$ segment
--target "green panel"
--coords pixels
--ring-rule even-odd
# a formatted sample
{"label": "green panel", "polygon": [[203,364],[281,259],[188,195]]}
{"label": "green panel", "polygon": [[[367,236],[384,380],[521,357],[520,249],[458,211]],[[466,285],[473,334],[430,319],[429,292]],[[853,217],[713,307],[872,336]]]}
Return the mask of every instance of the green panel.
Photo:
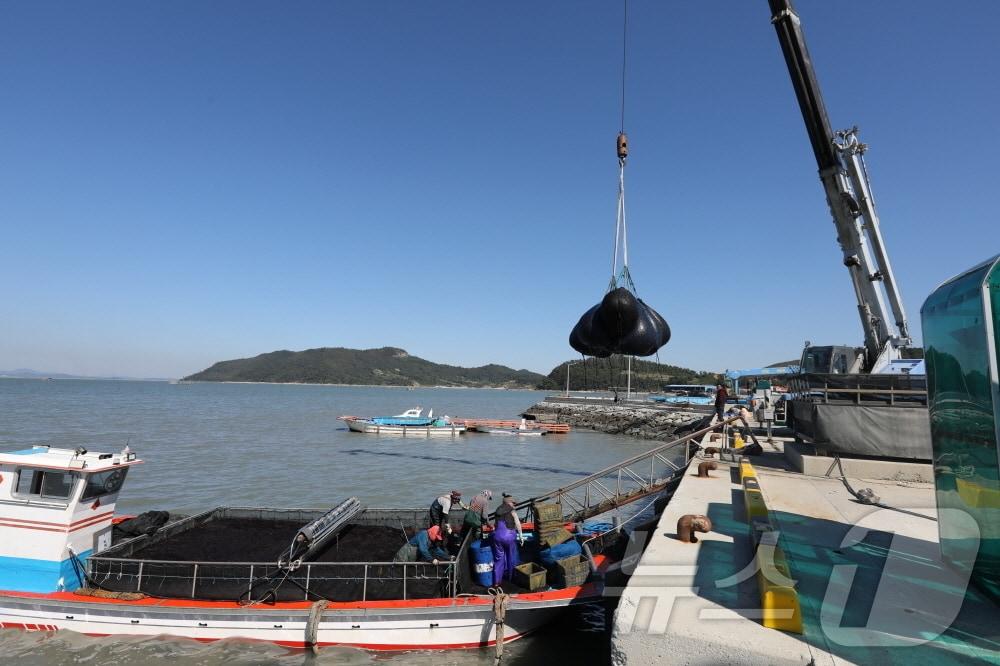
{"label": "green panel", "polygon": [[[962,509],[975,518],[980,530],[979,555],[972,577],[1000,600],[1000,454],[998,450],[998,403],[995,359],[1000,352],[1000,343],[996,334],[1000,329],[1000,267],[995,258],[944,284],[929,296],[921,310],[928,385],[931,429],[938,507]],[[960,550],[962,541],[971,537],[961,533],[946,519],[938,524],[945,557]]]}

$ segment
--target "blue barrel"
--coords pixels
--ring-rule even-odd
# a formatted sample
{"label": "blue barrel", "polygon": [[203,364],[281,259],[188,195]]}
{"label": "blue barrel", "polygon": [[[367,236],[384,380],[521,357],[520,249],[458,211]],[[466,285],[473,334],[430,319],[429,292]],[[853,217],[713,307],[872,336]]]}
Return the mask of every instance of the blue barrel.
{"label": "blue barrel", "polygon": [[493,585],[493,571],[494,567],[492,550],[490,540],[486,539],[481,540],[477,539],[470,544],[470,561],[472,568],[473,576],[477,584],[485,587],[489,587]]}

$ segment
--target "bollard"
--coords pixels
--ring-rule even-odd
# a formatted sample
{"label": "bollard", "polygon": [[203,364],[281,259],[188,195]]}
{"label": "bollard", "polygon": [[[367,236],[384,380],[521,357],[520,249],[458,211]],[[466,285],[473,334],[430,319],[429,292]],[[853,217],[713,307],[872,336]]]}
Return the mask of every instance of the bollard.
{"label": "bollard", "polygon": [[708,470],[714,470],[718,468],[716,461],[706,461],[699,464],[697,476],[700,478],[711,478]]}
{"label": "bollard", "polygon": [[677,535],[679,540],[685,543],[697,543],[698,539],[695,535],[696,531],[704,533],[711,531],[712,527],[712,522],[706,515],[692,514],[686,514],[679,519],[677,525]]}

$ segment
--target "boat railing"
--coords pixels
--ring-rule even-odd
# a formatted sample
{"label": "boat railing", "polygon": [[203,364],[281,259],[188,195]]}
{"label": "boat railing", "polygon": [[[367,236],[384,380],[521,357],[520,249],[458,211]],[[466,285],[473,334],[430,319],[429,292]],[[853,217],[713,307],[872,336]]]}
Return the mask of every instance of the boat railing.
{"label": "boat railing", "polygon": [[279,599],[285,601],[323,598],[333,601],[359,601],[445,597],[455,597],[458,590],[458,560],[443,561],[436,564],[428,562],[306,562],[283,565],[273,562],[228,562],[151,560],[98,556],[88,557],[87,572],[90,584],[117,592],[131,592],[176,598],[220,600],[253,600],[266,592],[271,580],[292,581],[291,585],[283,585],[284,592]]}
{"label": "boat railing", "polygon": [[666,489],[686,466],[692,455],[691,443],[708,433],[738,423],[748,430],[751,438],[756,444],[756,439],[746,422],[739,414],[702,428],[596,472],[570,484],[522,501],[516,505],[518,509],[524,509],[537,502],[552,501],[563,505],[564,519],[568,522],[578,522],[611,510]]}

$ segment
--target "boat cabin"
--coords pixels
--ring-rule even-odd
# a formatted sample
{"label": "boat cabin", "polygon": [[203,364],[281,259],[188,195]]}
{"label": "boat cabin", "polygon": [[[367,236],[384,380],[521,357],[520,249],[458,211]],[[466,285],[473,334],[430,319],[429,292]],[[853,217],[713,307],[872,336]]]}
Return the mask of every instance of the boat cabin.
{"label": "boat cabin", "polygon": [[88,452],[85,448],[61,449],[42,445],[20,450],[0,453],[0,589],[33,592],[50,592],[76,589],[82,585],[82,568],[88,557],[112,545],[112,520],[117,500],[130,466],[140,463],[135,454],[127,450],[117,453]]}

